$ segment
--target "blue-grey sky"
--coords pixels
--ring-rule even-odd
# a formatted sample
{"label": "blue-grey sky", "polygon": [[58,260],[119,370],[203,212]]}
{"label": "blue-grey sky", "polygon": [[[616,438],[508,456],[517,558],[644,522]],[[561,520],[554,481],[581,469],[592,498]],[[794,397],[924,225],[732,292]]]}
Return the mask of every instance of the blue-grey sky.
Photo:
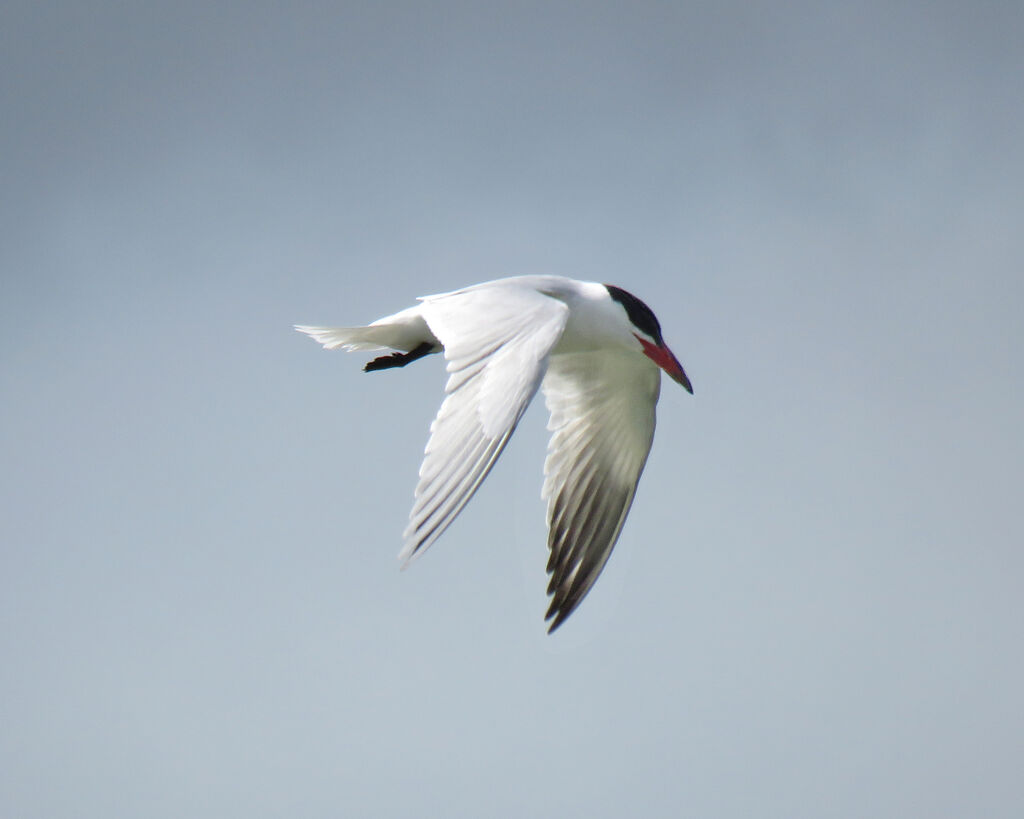
{"label": "blue-grey sky", "polygon": [[[1021,514],[1024,303],[1024,10],[1011,2],[667,3],[637,2],[7,3],[0,28],[0,463],[0,814],[19,817],[650,816],[739,817],[1018,817],[1024,814],[1024,525]],[[396,560],[422,448],[445,381],[441,360],[364,376],[361,356],[325,352],[290,329],[293,323],[363,324],[427,294],[517,273],[554,273],[619,284],[649,302],[696,386],[694,398],[665,382],[654,448],[621,541],[597,587],[558,634],[545,636],[544,511],[539,496],[547,417],[538,401],[477,497],[443,538],[405,573]]]}

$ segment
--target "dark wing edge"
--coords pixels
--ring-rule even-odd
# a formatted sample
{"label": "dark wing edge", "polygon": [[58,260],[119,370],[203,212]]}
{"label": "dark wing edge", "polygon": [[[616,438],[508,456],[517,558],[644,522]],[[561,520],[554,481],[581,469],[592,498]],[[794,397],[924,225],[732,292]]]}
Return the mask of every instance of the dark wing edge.
{"label": "dark wing edge", "polygon": [[551,434],[545,466],[544,497],[547,501],[549,559],[546,567],[550,577],[547,592],[552,598],[545,617],[551,634],[573,613],[594,585],[611,555],[634,499],[636,487],[650,451],[655,425],[655,409],[660,387],[660,374],[656,367],[635,356],[602,351],[553,356],[542,385],[551,415],[548,427]]}

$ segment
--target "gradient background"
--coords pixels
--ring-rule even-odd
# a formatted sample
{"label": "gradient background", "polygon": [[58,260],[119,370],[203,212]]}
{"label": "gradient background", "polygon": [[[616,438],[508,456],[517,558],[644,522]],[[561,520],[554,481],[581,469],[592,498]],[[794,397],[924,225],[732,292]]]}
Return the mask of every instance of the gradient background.
{"label": "gradient background", "polygon": [[[7,817],[660,816],[731,817],[1018,817],[1024,814],[1023,434],[1024,168],[1024,10],[1012,2],[883,3],[76,3],[6,2],[1,26],[0,383],[0,813]],[[693,398],[666,380],[654,448],[623,538],[595,591],[555,637],[544,635],[543,406],[534,407],[487,483],[441,542],[404,574],[395,560],[429,423],[442,397],[443,363],[435,357],[401,371],[362,375],[362,357],[320,351],[292,323],[360,324],[410,305],[414,297],[506,275],[539,271],[619,284],[651,304],[697,389]]]}

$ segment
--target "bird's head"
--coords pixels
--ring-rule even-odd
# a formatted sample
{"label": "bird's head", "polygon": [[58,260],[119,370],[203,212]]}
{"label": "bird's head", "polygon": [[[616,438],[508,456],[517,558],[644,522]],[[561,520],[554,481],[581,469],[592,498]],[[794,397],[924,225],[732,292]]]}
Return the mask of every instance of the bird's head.
{"label": "bird's head", "polygon": [[605,285],[612,300],[621,306],[629,323],[632,335],[636,338],[643,353],[674,380],[685,388],[689,393],[693,393],[692,386],[681,364],[664,342],[659,322],[654,314],[646,304],[628,292],[613,285]]}

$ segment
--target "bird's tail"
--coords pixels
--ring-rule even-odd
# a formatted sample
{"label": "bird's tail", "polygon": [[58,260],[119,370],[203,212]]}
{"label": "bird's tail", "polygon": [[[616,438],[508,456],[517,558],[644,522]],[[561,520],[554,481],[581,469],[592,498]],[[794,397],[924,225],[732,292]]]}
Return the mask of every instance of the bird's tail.
{"label": "bird's tail", "polygon": [[329,327],[296,325],[295,329],[308,335],[329,350],[342,349],[349,351],[375,351],[387,349],[397,350],[406,353],[418,350],[420,355],[425,354],[421,349],[424,344],[429,344],[429,352],[436,352],[442,349],[441,343],[431,331],[421,314],[420,307],[416,306],[378,320],[366,327]]}
{"label": "bird's tail", "polygon": [[372,351],[395,348],[394,328],[386,325],[361,327],[330,327],[295,325],[295,329],[309,336],[329,350],[341,348],[347,351],[367,350]]}

